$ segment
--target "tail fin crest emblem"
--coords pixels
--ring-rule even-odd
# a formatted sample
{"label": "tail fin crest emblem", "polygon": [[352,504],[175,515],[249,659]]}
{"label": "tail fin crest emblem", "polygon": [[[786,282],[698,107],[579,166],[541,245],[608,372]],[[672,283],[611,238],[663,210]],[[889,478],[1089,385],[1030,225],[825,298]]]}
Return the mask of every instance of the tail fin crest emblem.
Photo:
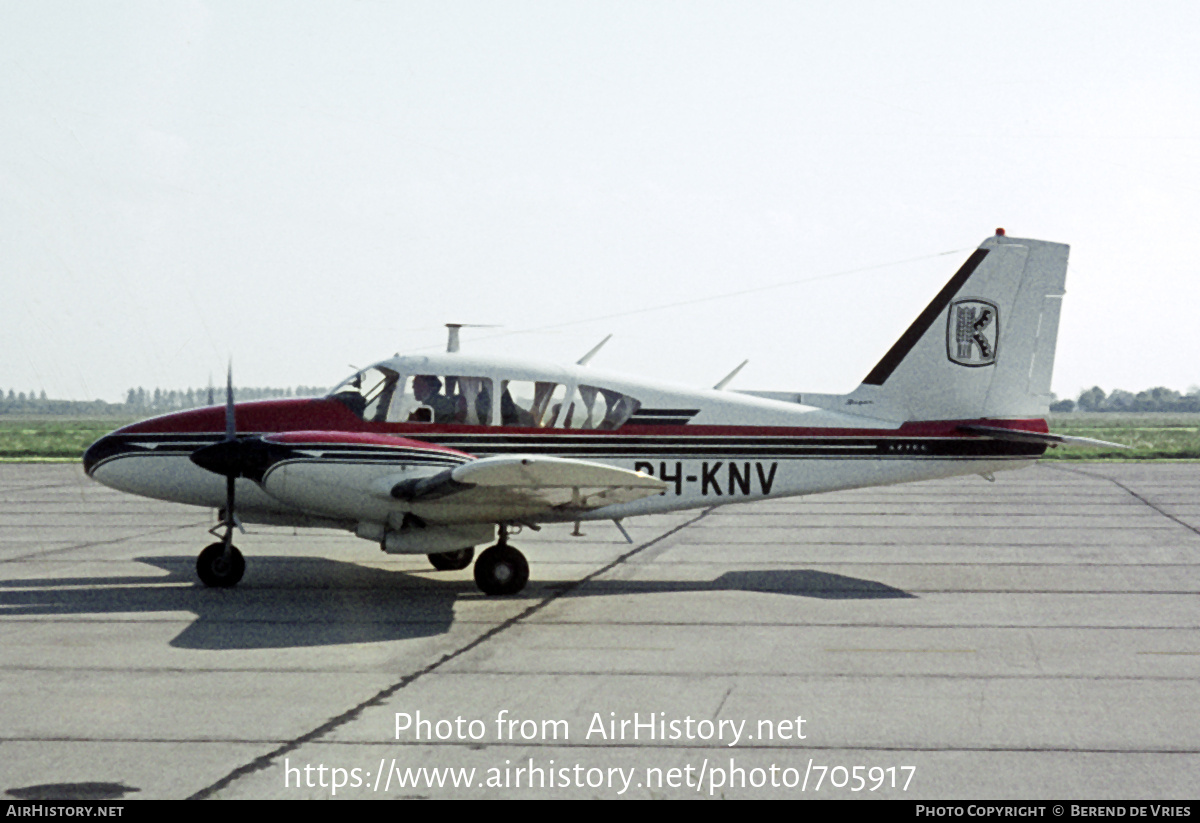
{"label": "tail fin crest emblem", "polygon": [[954,363],[970,367],[988,366],[996,362],[999,339],[999,307],[990,301],[978,299],[962,299],[952,303],[948,314],[947,333],[947,356]]}

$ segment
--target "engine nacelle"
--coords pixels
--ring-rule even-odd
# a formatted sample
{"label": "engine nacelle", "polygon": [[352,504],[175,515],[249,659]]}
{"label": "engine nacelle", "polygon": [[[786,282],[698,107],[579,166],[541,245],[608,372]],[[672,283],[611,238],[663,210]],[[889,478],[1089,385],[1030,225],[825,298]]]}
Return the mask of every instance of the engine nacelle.
{"label": "engine nacelle", "polygon": [[494,542],[496,538],[494,524],[480,524],[407,526],[395,530],[380,523],[359,523],[356,533],[359,537],[380,543],[382,550],[390,554],[429,554],[449,552]]}

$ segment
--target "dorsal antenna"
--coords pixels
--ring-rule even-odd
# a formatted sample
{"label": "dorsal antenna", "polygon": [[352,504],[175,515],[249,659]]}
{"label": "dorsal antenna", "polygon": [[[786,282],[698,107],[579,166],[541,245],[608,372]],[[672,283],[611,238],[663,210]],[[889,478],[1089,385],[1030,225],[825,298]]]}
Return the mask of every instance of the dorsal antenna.
{"label": "dorsal antenna", "polygon": [[609,334],[581,358],[577,361],[577,365],[586,365],[601,348],[611,339],[613,335]]}
{"label": "dorsal antenna", "polygon": [[748,364],[749,360],[745,360],[735,368],[726,376],[713,387],[716,390],[721,390],[741,371],[744,366]]}

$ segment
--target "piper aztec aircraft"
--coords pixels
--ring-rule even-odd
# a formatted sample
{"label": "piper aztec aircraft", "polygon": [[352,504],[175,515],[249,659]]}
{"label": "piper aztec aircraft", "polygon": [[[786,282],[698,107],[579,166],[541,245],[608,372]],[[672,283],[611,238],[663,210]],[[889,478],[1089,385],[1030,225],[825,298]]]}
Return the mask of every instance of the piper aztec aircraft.
{"label": "piper aztec aircraft", "polygon": [[1045,417],[1068,257],[1067,245],[1008,237],[1000,230],[981,244],[853,392],[846,395],[728,391],[722,382],[708,390],[661,385],[593,370],[587,363],[599,346],[571,367],[461,353],[454,326],[446,354],[391,357],[351,376],[326,397],[234,403],[230,377],[225,405],[164,415],[127,426],[100,439],[87,450],[83,464],[91,478],[121,491],[220,510],[219,541],[203,549],[196,564],[200,579],[209,586],[234,586],[242,577],[246,561],[232,542],[233,527],[246,523],[345,529],[398,554],[426,554],[437,569],[466,569],[476,546],[493,543],[474,563],[478,588],[490,595],[516,594],[528,582],[529,563],[507,540],[513,528],[604,519],[616,521],[637,515],[966,474],[985,475],[1029,465],[1049,447],[1078,439],[1049,435]]}

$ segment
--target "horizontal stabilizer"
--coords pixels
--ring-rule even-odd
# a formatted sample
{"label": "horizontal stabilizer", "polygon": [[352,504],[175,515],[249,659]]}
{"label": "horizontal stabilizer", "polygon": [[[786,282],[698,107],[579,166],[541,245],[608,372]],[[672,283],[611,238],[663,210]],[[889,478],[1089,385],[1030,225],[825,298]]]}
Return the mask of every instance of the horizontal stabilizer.
{"label": "horizontal stabilizer", "polygon": [[997,427],[974,425],[959,425],[958,430],[965,433],[1000,440],[1039,443],[1051,446],[1059,445],[1097,447],[1107,447],[1127,449],[1132,447],[1121,444],[1090,438],[1070,436]]}

